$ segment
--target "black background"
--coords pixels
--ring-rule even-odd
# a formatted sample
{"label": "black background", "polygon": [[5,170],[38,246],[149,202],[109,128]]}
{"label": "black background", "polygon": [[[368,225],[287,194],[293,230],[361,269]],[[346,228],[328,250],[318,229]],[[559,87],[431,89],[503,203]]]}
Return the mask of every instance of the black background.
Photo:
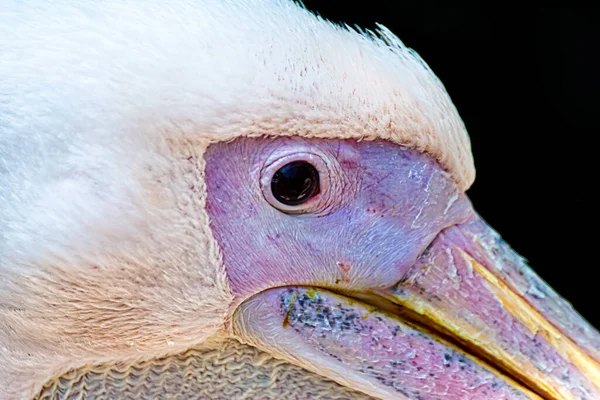
{"label": "black background", "polygon": [[598,12],[590,9],[541,9],[506,11],[490,8],[417,8],[398,5],[398,1],[336,2],[322,1],[304,1],[307,8],[334,22],[374,29],[376,21],[386,26],[408,46],[416,50],[441,79],[458,109],[470,133],[478,178],[468,193],[477,211],[554,288],[573,304],[576,309],[596,327],[600,327],[600,289],[598,227],[598,185],[596,160],[600,157],[595,141],[600,139],[598,106],[600,102],[600,23]]}

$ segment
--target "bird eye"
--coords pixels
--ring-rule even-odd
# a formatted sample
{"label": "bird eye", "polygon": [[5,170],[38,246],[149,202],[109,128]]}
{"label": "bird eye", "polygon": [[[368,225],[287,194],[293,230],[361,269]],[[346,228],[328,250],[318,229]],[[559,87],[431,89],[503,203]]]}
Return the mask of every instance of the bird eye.
{"label": "bird eye", "polygon": [[276,171],[271,181],[271,190],[275,199],[285,205],[292,206],[303,204],[316,194],[319,189],[319,174],[316,168],[306,161],[295,161],[287,164]]}
{"label": "bird eye", "polygon": [[[337,182],[339,173],[335,167],[335,161],[324,152],[314,151],[298,151],[291,153],[274,153],[261,169],[260,184],[263,196],[272,207],[286,214],[312,214],[319,215],[331,205],[332,185]],[[336,190],[338,185],[334,185]]]}

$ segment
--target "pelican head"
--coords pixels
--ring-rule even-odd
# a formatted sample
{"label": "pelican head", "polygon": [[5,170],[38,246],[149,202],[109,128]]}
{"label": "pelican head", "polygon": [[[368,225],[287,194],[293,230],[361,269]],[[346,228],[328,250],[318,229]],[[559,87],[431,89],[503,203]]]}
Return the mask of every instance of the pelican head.
{"label": "pelican head", "polygon": [[0,7],[0,399],[94,398],[311,399],[600,399],[600,334],[547,285],[477,214],[465,193],[475,178],[468,134],[445,89],[423,60],[383,26],[376,32],[358,31],[326,22],[295,3],[283,0],[65,1],[5,0]]}

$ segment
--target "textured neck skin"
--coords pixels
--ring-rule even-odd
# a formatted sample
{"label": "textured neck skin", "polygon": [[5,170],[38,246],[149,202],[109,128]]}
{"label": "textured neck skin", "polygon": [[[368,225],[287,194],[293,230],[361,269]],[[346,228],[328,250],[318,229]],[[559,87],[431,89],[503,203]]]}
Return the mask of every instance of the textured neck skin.
{"label": "textured neck skin", "polygon": [[[207,206],[213,232],[223,252],[225,266],[237,303],[262,290],[272,287],[293,284],[306,284],[343,290],[350,288],[356,290],[388,287],[396,283],[441,230],[474,217],[471,205],[448,174],[431,158],[416,151],[404,149],[385,141],[324,140],[293,138],[261,139],[241,139],[234,142],[211,145],[206,154],[207,169],[206,180],[208,193]],[[302,156],[304,154],[321,159],[327,171],[320,171],[322,180],[329,181],[329,186],[317,196],[316,211],[303,215],[285,214],[270,205],[263,196],[260,186],[261,176],[270,160]]]}
{"label": "textured neck skin", "polygon": [[34,400],[69,400],[83,395],[88,399],[139,399],[166,400],[170,399],[243,400],[257,399],[290,400],[368,400],[372,398],[362,393],[340,385],[324,377],[278,359],[253,347],[241,344],[235,339],[225,340],[221,337],[216,341],[211,341],[172,356],[119,364],[94,364],[73,371],[47,383],[37,395]]}

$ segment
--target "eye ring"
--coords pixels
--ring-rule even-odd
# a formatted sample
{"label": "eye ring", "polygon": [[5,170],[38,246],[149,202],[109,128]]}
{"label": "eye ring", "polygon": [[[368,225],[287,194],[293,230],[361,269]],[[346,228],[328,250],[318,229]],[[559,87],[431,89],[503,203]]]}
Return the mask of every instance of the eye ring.
{"label": "eye ring", "polygon": [[[263,195],[269,204],[280,211],[289,214],[293,214],[312,213],[322,211],[326,206],[328,202],[330,183],[330,167],[320,155],[308,152],[299,152],[278,157],[266,165],[261,172],[261,177],[260,182]],[[295,201],[283,201],[282,196],[273,193],[273,181],[277,173],[283,169],[294,165],[312,169],[316,174],[317,182],[311,182],[311,187],[299,188],[298,192],[303,195]]]}

